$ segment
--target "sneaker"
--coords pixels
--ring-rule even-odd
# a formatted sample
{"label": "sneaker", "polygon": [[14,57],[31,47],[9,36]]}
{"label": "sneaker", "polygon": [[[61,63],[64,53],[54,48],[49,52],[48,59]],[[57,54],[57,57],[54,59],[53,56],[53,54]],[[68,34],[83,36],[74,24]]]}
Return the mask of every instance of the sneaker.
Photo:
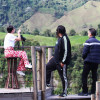
{"label": "sneaker", "polygon": [[17,74],[24,76],[26,76],[24,75],[26,74],[21,71],[17,71]]}
{"label": "sneaker", "polygon": [[26,63],[25,67],[28,68],[32,68],[32,65],[30,64],[27,65]]}
{"label": "sneaker", "polygon": [[67,95],[64,93],[62,93],[58,96],[62,97],[66,97]]}
{"label": "sneaker", "polygon": [[46,84],[47,87],[51,87],[51,85],[50,84]]}
{"label": "sneaker", "polygon": [[81,96],[88,96],[88,93],[84,93],[82,92],[77,95]]}

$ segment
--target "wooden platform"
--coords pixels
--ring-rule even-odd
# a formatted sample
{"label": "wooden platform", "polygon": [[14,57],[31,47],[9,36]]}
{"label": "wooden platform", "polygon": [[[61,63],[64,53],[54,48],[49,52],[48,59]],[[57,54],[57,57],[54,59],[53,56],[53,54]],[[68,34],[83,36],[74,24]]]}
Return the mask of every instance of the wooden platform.
{"label": "wooden platform", "polygon": [[[32,88],[26,88],[14,89],[10,89],[0,88],[0,100],[35,100],[33,99],[33,95],[34,89]],[[50,96],[51,96],[52,90],[52,88],[47,88],[46,91],[46,98]],[[38,94],[38,100],[41,100],[41,91],[39,91]]]}
{"label": "wooden platform", "polygon": [[73,95],[69,95],[65,97],[60,97],[57,95],[53,96],[51,96],[46,99],[49,100],[91,100],[91,96],[90,95],[88,96],[83,96]]}
{"label": "wooden platform", "polygon": [[[0,100],[33,100],[33,88],[28,88],[14,89],[9,89],[1,88],[0,91]],[[39,91],[38,94],[39,96],[39,100],[41,100],[41,91]]]}

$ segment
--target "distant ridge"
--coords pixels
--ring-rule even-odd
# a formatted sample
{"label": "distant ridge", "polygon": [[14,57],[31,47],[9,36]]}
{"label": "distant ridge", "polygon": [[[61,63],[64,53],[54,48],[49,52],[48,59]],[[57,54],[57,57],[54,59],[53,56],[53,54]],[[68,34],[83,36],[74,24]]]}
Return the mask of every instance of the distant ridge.
{"label": "distant ridge", "polygon": [[53,15],[41,13],[37,13],[31,17],[31,18],[24,23],[25,27],[26,25],[27,27],[30,31],[32,31],[36,28],[38,28],[42,33],[45,29],[49,29],[53,32],[55,32],[56,27],[61,24],[65,26],[67,30],[68,31],[72,29],[75,29],[77,33],[78,32],[79,32],[83,30],[87,30],[88,28],[93,27],[97,28],[97,25],[100,24],[100,2],[96,1],[88,1],[86,4],[67,13],[65,12],[64,16],[59,19],[56,19]]}

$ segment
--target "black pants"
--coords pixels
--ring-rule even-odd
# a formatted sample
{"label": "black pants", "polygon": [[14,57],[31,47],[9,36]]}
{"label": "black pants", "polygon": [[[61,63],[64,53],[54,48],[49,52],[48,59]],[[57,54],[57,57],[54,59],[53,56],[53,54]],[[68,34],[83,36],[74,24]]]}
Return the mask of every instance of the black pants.
{"label": "black pants", "polygon": [[63,91],[63,92],[67,94],[67,69],[65,65],[62,69],[59,63],[59,65],[56,64],[54,58],[53,58],[47,63],[46,68],[46,84],[49,84],[50,83],[51,73],[52,71],[57,70],[58,70],[58,72],[62,81]]}
{"label": "black pants", "polygon": [[96,88],[97,74],[98,64],[96,63],[84,62],[84,66],[82,76],[82,80],[83,88],[82,86],[83,90],[83,93],[88,93],[87,80],[88,75],[91,70],[92,74],[92,82],[91,93],[93,93],[94,95]]}

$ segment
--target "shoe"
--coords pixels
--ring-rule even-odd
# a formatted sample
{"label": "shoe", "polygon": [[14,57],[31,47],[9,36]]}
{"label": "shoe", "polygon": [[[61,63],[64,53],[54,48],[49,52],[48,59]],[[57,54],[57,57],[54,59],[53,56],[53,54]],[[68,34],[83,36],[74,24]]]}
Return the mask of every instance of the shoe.
{"label": "shoe", "polygon": [[51,87],[51,85],[50,84],[46,84],[47,87]]}
{"label": "shoe", "polygon": [[81,96],[88,96],[88,93],[84,93],[82,92],[77,95]]}
{"label": "shoe", "polygon": [[25,67],[28,68],[32,68],[32,65],[30,64],[27,65],[26,63]]}
{"label": "shoe", "polygon": [[17,71],[17,74],[24,76],[26,76],[24,75],[26,74],[21,71]]}
{"label": "shoe", "polygon": [[66,97],[67,95],[64,93],[62,93],[58,96],[62,97]]}

